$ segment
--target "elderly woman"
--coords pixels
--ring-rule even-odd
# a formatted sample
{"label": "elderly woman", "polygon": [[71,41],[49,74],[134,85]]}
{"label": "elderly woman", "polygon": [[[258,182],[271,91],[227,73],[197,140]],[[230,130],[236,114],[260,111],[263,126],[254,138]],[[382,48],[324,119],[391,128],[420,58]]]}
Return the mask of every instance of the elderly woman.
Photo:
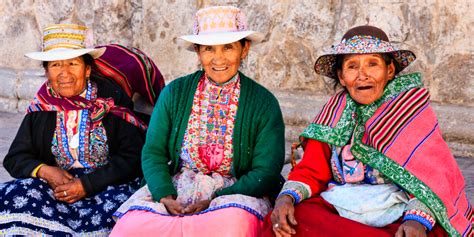
{"label": "elderly woman", "polygon": [[97,78],[94,73],[94,59],[102,55],[106,48],[86,48],[87,36],[86,27],[72,24],[59,24],[46,27],[43,34],[43,51],[26,54],[30,58],[42,61],[47,80],[39,90],[31,104],[15,138],[4,160],[4,167],[16,179],[0,185],[0,235],[82,235],[107,236],[114,224],[112,213],[139,188],[138,178],[141,174],[140,169],[140,154],[143,143],[142,126],[130,111],[132,102],[119,86],[104,78]]}
{"label": "elderly woman", "polygon": [[194,29],[194,35],[180,37],[188,43],[188,48],[196,52],[203,69],[173,81],[164,90],[159,98],[152,115],[142,156],[142,166],[147,185],[135,193],[115,214],[120,218],[112,232],[111,236],[145,236],[158,234],[162,236],[259,236],[263,218],[270,209],[269,196],[276,195],[281,186],[280,173],[284,160],[284,126],[281,112],[276,98],[267,90],[237,70],[243,60],[247,57],[251,43],[258,43],[263,38],[257,32],[248,31],[243,13],[236,7],[218,6],[199,10],[196,14]]}
{"label": "elderly woman", "polygon": [[429,102],[428,90],[423,89],[419,74],[400,75],[399,72],[416,59],[411,51],[396,49],[382,30],[371,26],[360,26],[349,30],[338,45],[333,46],[332,53],[319,57],[314,67],[318,74],[329,77],[345,89],[333,96],[301,135],[306,145],[302,161],[295,166],[276,201],[275,208],[267,220],[265,227],[265,236],[391,236],[472,236],[473,211],[464,191],[464,180],[456,163],[440,133],[438,123]]}

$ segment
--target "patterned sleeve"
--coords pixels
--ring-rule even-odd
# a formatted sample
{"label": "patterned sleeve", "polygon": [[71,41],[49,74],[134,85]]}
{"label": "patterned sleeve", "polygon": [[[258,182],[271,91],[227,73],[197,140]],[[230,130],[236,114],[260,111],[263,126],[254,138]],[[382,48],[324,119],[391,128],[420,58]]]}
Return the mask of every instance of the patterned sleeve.
{"label": "patterned sleeve", "polygon": [[291,197],[292,197],[294,205],[299,203],[303,200],[308,198],[311,197],[311,189],[308,185],[301,182],[295,181],[286,181],[284,185],[282,189],[282,190],[278,196],[287,195]]}
{"label": "patterned sleeve", "polygon": [[425,226],[428,231],[432,229],[436,223],[434,218],[432,217],[434,216],[428,207],[416,198],[412,197],[409,201],[404,213],[403,221],[414,220],[420,223]]}
{"label": "patterned sleeve", "polygon": [[288,181],[284,185],[280,195],[289,195],[294,199],[294,203],[296,204],[306,199],[315,195],[318,195],[327,188],[327,184],[332,176],[330,169],[329,162],[331,152],[328,145],[320,141],[309,139],[304,152],[303,158],[294,168],[289,175]]}

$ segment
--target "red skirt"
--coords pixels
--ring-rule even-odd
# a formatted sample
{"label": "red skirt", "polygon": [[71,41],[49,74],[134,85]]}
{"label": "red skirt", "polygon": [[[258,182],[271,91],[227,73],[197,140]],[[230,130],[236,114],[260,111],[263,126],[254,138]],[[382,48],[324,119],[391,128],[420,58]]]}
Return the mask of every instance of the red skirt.
{"label": "red skirt", "polygon": [[[302,236],[325,236],[332,237],[361,236],[393,237],[401,224],[401,220],[381,228],[373,227],[339,216],[335,208],[330,204],[320,197],[315,197],[303,201],[303,202],[295,206],[295,217],[298,223],[295,227],[296,233],[295,237]],[[263,231],[263,236],[275,236],[273,232],[272,225],[270,218],[271,212],[266,216]],[[436,225],[431,231],[427,233],[427,237],[435,237],[448,236],[444,229],[438,225]]]}

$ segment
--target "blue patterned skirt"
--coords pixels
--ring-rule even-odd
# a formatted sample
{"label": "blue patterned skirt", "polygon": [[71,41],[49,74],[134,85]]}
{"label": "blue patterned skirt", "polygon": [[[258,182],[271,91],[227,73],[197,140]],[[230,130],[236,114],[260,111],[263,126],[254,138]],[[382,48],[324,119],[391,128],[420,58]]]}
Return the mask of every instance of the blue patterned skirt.
{"label": "blue patterned skirt", "polygon": [[[112,215],[120,205],[128,199],[139,187],[139,183],[138,178],[134,181],[121,185],[109,186],[102,192],[92,197],[85,198],[72,204],[61,202],[56,200],[53,195],[53,191],[45,181],[37,178],[28,178],[24,179],[17,179],[0,185],[0,236],[9,235],[39,235],[68,236],[84,235],[91,236],[107,236],[115,224]],[[68,171],[77,177],[87,171],[83,169],[76,169]]]}

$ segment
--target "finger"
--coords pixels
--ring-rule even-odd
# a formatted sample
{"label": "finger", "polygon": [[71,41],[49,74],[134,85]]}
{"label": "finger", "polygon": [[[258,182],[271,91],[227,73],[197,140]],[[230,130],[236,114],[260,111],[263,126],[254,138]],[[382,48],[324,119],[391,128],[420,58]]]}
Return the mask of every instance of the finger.
{"label": "finger", "polygon": [[291,225],[297,225],[297,223],[296,219],[294,215],[294,208],[290,208],[288,211],[288,219]]}
{"label": "finger", "polygon": [[71,180],[74,179],[74,176],[67,171],[65,170],[63,170],[63,177],[64,175],[67,179]]}
{"label": "finger", "polygon": [[274,228],[274,232],[279,234],[279,236],[284,237],[291,237],[291,234],[286,232],[280,228]]}
{"label": "finger", "polygon": [[395,237],[403,237],[403,235],[404,231],[403,226],[400,226],[397,231],[395,235]]}

